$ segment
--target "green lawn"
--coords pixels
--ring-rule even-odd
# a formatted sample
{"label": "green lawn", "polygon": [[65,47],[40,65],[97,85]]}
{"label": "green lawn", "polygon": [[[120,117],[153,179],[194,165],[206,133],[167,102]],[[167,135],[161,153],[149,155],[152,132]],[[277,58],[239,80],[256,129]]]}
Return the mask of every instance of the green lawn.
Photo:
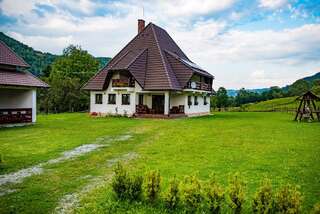
{"label": "green lawn", "polygon": [[[221,183],[226,184],[229,173],[241,172],[247,181],[247,197],[249,201],[263,176],[271,178],[275,187],[287,182],[300,185],[304,198],[304,209],[308,209],[320,199],[320,123],[298,123],[292,121],[294,115],[283,113],[218,113],[212,116],[196,118],[169,120],[134,119],[122,118],[91,118],[84,114],[62,114],[43,116],[39,116],[37,124],[33,126],[5,129],[0,130],[0,152],[3,156],[4,162],[0,167],[0,184],[1,176],[60,157],[62,152],[71,150],[84,144],[97,144],[106,146],[74,158],[56,163],[44,165],[42,173],[27,177],[20,183],[10,183],[0,186],[0,193],[6,190],[15,191],[0,197],[0,213],[20,212],[27,213],[45,213],[52,212],[66,195],[75,193],[81,196],[76,206],[80,207],[79,212],[105,211],[110,208],[110,194],[107,182],[112,170],[110,163],[121,159],[126,160],[132,170],[143,172],[150,169],[159,169],[163,178],[163,185],[167,184],[169,178],[175,175],[179,178],[189,174],[196,174],[202,179],[207,179],[211,172],[216,172]],[[157,209],[149,210],[145,207],[127,205],[126,209],[132,209],[132,212],[157,212]],[[86,188],[92,184],[98,184],[102,187],[94,189]],[[127,135],[132,138],[116,141],[116,139]],[[134,154],[135,159],[129,159],[130,154]]]}

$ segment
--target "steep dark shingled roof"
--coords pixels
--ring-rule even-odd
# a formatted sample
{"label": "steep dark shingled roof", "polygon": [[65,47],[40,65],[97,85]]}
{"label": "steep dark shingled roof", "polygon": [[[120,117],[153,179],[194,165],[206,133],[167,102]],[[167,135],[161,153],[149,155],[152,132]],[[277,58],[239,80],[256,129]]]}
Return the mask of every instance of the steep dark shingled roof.
{"label": "steep dark shingled roof", "polygon": [[[30,73],[26,71],[22,71],[22,70],[30,66],[12,50],[5,44],[4,43],[0,41],[0,85],[11,86],[16,86],[39,87],[50,87],[45,83]],[[16,69],[18,68],[17,67],[21,69],[21,70]]]}
{"label": "steep dark shingled roof", "polygon": [[150,22],[144,29],[144,30],[134,37],[109,63],[87,82],[83,89],[90,90],[101,90],[105,89],[107,83],[106,82],[109,71],[118,70],[128,70],[145,90],[181,90],[185,85],[194,72],[212,78],[214,77],[207,72],[199,68],[195,64],[191,62],[166,31]]}
{"label": "steep dark shingled roof", "polygon": [[6,45],[4,42],[0,41],[0,64],[11,65],[23,67],[30,67],[28,64]]}

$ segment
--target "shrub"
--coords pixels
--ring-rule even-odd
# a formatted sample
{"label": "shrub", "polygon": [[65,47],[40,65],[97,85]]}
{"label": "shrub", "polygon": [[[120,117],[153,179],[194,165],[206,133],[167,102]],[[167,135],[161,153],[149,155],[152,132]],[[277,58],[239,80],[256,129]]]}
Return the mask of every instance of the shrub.
{"label": "shrub", "polygon": [[229,205],[233,212],[234,213],[239,214],[237,213],[241,213],[242,208],[245,201],[245,183],[238,173],[234,174],[236,175],[230,177],[229,180],[229,184],[227,192],[228,205]]}
{"label": "shrub", "polygon": [[140,198],[142,191],[142,184],[143,180],[142,176],[134,175],[129,175],[127,171],[126,171],[121,163],[117,163],[117,164],[114,170],[115,175],[114,176],[111,185],[114,192],[117,198],[121,200],[127,199],[132,201],[133,200],[137,200]]}
{"label": "shrub", "polygon": [[314,214],[320,214],[320,202],[316,204],[315,204],[311,213]]}
{"label": "shrub", "polygon": [[170,180],[169,187],[167,191],[164,196],[164,199],[165,205],[168,209],[173,210],[178,206],[180,198],[179,195],[179,183],[175,176],[174,178]]}
{"label": "shrub", "polygon": [[271,181],[269,179],[265,179],[261,182],[261,186],[260,187],[256,193],[253,200],[252,207],[253,212],[256,213],[267,214],[272,213],[273,209],[273,197]]}
{"label": "shrub", "polygon": [[211,213],[221,213],[221,209],[224,201],[224,191],[222,187],[217,183],[215,175],[211,175],[211,177],[208,184],[207,185],[206,189],[206,193],[209,209]]}
{"label": "shrub", "polygon": [[141,198],[142,190],[143,177],[139,175],[129,175],[129,177],[127,181],[127,189],[126,198],[130,200],[131,201],[139,200]]}
{"label": "shrub", "polygon": [[112,181],[111,185],[113,190],[116,195],[117,198],[122,200],[126,198],[127,187],[128,175],[127,171],[126,171],[121,163],[117,163],[115,168],[114,171],[115,174],[112,180]]}
{"label": "shrub", "polygon": [[277,212],[282,213],[300,213],[301,209],[302,202],[302,198],[301,194],[298,190],[296,186],[286,185],[280,189],[276,195],[275,204],[275,208]]}
{"label": "shrub", "polygon": [[188,212],[194,213],[195,212],[199,209],[203,200],[203,196],[201,190],[201,184],[199,180],[196,176],[187,176],[182,184],[181,192],[182,196],[181,198]]}
{"label": "shrub", "polygon": [[161,178],[159,171],[156,171],[154,170],[147,173],[146,172],[144,184],[144,188],[146,199],[150,202],[155,202],[158,197],[160,192],[160,188]]}

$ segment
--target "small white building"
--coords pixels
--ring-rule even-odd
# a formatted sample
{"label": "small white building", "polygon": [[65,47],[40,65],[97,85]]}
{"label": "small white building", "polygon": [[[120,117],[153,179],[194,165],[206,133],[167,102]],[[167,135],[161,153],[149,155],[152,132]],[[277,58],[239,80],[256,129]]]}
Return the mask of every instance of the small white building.
{"label": "small white building", "polygon": [[214,77],[194,63],[184,54],[165,30],[151,23],[144,27],[144,20],[138,20],[138,35],[121,50],[108,64],[93,77],[88,82],[83,89],[90,91],[90,113],[94,115],[122,115],[144,117],[169,117],[190,116],[205,115],[210,113],[210,97],[212,93],[212,84]]}
{"label": "small white building", "polygon": [[45,83],[37,78],[27,71],[26,72],[26,68],[30,67],[25,61],[13,52],[10,48],[0,41],[0,126],[5,126],[9,124],[21,124],[32,123],[36,122],[36,89],[40,87],[43,88],[50,87]]}

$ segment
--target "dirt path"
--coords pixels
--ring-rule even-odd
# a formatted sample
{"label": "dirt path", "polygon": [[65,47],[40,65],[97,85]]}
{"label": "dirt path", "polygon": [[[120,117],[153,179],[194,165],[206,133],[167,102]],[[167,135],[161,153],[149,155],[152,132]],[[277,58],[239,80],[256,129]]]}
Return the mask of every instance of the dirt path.
{"label": "dirt path", "polygon": [[59,158],[53,159],[47,161],[24,169],[19,170],[19,171],[7,174],[0,175],[0,197],[5,195],[17,191],[13,189],[9,189],[5,187],[6,184],[15,183],[21,183],[26,178],[35,175],[41,174],[45,171],[43,167],[53,164],[62,163],[62,162],[73,159],[86,154],[97,150],[103,147],[111,146],[114,142],[125,141],[133,137],[129,134],[123,134],[125,135],[120,135],[113,138],[109,136],[100,137],[96,139],[94,143],[90,144],[85,144],[77,147],[71,150],[63,152]]}
{"label": "dirt path", "polygon": [[[79,205],[82,197],[92,191],[109,183],[113,177],[113,173],[110,173],[103,177],[96,177],[92,179],[89,183],[78,191],[70,194],[65,195],[60,201],[57,207],[55,208],[54,213],[61,214],[68,214],[73,213],[74,209],[76,209]],[[130,153],[125,154],[115,158],[107,160],[107,166],[109,167],[113,167],[116,163],[120,161],[125,163],[135,159],[138,158],[138,154],[134,152],[130,152]]]}

